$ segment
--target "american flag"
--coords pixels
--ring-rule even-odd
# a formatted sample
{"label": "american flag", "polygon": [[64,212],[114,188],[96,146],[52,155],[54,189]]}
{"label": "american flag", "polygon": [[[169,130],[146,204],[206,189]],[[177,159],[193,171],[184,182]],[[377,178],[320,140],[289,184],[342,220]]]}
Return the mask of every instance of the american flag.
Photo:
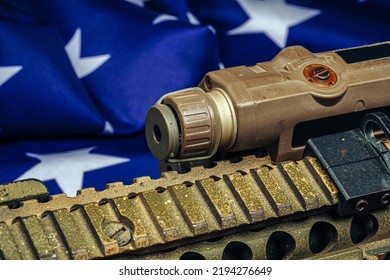
{"label": "american flag", "polygon": [[165,93],[197,85],[206,72],[232,66],[249,65],[272,59],[283,47],[300,44],[313,52],[317,52],[388,41],[390,33],[390,1],[382,0],[309,1],[305,0],[69,0],[0,0],[0,184],[28,178],[36,178],[45,182],[51,194],[63,193],[73,197],[79,189],[93,186],[100,190],[108,183],[119,181],[129,185],[134,177],[145,176],[158,177],[158,163],[149,152],[143,130],[146,111]]}

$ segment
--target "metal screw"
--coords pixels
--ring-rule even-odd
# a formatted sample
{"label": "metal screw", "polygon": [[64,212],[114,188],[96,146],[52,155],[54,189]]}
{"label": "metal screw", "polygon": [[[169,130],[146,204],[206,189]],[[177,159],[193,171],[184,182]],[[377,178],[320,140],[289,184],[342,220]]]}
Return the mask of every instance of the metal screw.
{"label": "metal screw", "polygon": [[122,223],[113,221],[114,222],[110,222],[103,224],[103,232],[109,237],[117,241],[119,246],[123,246],[127,244],[131,241],[132,237],[132,231],[129,226],[126,225]]}
{"label": "metal screw", "polygon": [[303,73],[306,79],[311,83],[317,86],[326,87],[328,87],[334,85],[337,81],[337,75],[332,69],[325,65],[319,64],[310,64],[303,69]]}
{"label": "metal screw", "polygon": [[312,69],[312,77],[315,77],[321,80],[327,80],[330,76],[330,71],[326,68],[322,66],[318,66]]}
{"label": "metal screw", "polygon": [[382,195],[380,199],[380,203],[383,205],[389,204],[390,202],[390,193],[386,193]]}
{"label": "metal screw", "polygon": [[368,201],[364,199],[362,199],[358,201],[355,205],[355,209],[360,212],[361,211],[362,211],[368,207]]}

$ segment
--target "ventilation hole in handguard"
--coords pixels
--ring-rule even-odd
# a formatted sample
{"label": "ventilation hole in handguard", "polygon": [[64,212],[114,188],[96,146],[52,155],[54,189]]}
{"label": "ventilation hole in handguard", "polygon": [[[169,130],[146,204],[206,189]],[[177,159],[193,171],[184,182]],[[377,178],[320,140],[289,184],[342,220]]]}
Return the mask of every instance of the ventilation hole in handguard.
{"label": "ventilation hole in handguard", "polygon": [[371,214],[369,213],[360,213],[353,217],[350,228],[350,236],[353,243],[356,244],[361,243],[361,242],[370,238],[375,235],[378,229],[378,223],[377,219]]}
{"label": "ventilation hole in handguard", "polygon": [[203,260],[207,259],[201,254],[196,252],[187,252],[183,254],[180,258],[180,260]]}
{"label": "ventilation hole in handguard", "polygon": [[273,233],[272,233],[267,242],[266,249],[267,260],[277,260],[288,259],[292,253],[296,246],[296,244],[294,238],[289,234],[285,232],[281,231],[277,231]]}
{"label": "ventilation hole in handguard", "polygon": [[226,246],[223,252],[222,259],[225,260],[250,260],[253,258],[253,254],[251,248],[246,244],[242,242],[237,241],[233,241],[226,245]]}
{"label": "ventilation hole in handguard", "polygon": [[321,222],[316,222],[312,227],[310,231],[309,238],[309,247],[312,253],[315,254],[319,253],[325,250],[326,249],[330,249],[337,239],[338,234],[336,229],[332,224],[325,222],[319,221]]}

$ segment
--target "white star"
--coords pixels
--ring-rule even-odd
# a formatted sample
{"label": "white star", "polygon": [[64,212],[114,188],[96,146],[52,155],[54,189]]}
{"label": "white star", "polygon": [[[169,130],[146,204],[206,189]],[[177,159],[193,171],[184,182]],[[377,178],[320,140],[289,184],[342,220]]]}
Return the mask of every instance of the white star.
{"label": "white star", "polygon": [[135,5],[140,7],[144,7],[144,2],[146,2],[149,0],[124,0],[131,3]]}
{"label": "white star", "polygon": [[82,78],[90,74],[100,67],[104,63],[112,56],[108,54],[96,56],[85,57],[81,58],[81,30],[79,27],[75,32],[73,36],[65,47],[67,54],[75,72],[78,78]]}
{"label": "white star", "polygon": [[296,25],[311,18],[320,14],[320,10],[312,9],[289,4],[288,4],[283,0],[266,0],[262,1],[246,0],[237,0],[240,4],[242,8],[246,13],[248,15],[249,19],[239,26],[227,32],[228,35],[250,34],[257,33],[265,33],[275,44],[281,48],[285,48],[287,40],[289,27]]}
{"label": "white star", "polygon": [[1,66],[0,69],[0,86],[1,86],[11,78],[23,68],[22,66]]}
{"label": "white star", "polygon": [[130,161],[130,159],[112,156],[89,153],[96,147],[91,147],[65,152],[46,154],[40,154],[26,153],[27,156],[39,159],[41,163],[38,163],[15,180],[21,180],[31,178],[35,178],[44,181],[51,180],[55,180],[63,192],[70,196],[75,196],[78,189],[79,191],[82,187],[84,172],[95,170],[126,162]]}

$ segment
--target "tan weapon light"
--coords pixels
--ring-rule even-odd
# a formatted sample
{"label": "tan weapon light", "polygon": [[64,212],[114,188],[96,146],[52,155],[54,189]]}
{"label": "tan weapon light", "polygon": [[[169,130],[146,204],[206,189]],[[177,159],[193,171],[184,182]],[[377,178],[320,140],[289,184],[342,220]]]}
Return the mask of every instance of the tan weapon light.
{"label": "tan weapon light", "polygon": [[[338,119],[334,117],[359,112],[364,113],[380,109],[387,110],[390,105],[390,43],[383,43],[358,48],[314,54],[299,45],[282,50],[273,60],[248,67],[244,66],[233,67],[208,73],[197,87],[167,94],[154,106],[150,108],[146,118],[146,136],[151,151],[158,160],[179,161],[189,161],[211,157],[218,151],[226,151],[231,152],[262,148],[267,148],[273,161],[277,162],[300,158],[306,141],[296,141],[295,137],[317,136],[316,131],[323,130],[327,132],[338,124],[344,117]],[[317,127],[323,123],[309,123],[322,119],[330,120],[322,127]]]}

